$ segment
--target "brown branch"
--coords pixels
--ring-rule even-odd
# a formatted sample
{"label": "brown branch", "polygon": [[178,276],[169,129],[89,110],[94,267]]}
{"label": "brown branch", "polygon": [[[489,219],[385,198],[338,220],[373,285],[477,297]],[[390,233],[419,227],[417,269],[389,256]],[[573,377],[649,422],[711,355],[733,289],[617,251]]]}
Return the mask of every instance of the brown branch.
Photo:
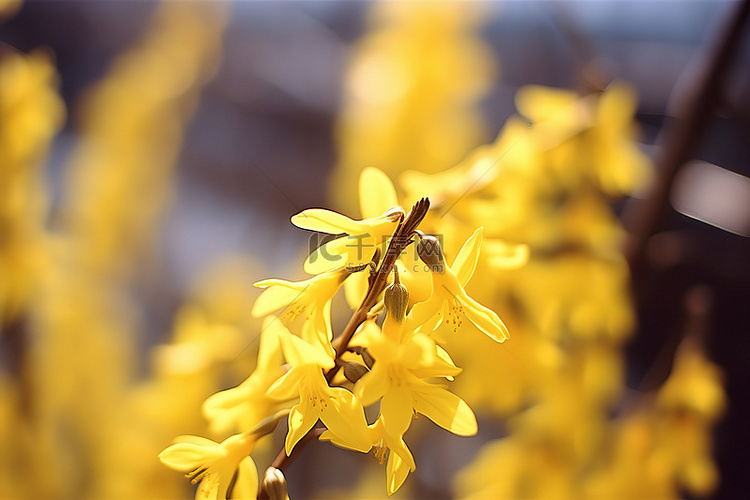
{"label": "brown branch", "polygon": [[646,248],[649,240],[660,228],[669,207],[669,196],[673,182],[680,169],[691,157],[703,136],[711,114],[721,95],[722,87],[734,55],[739,47],[744,25],[750,13],[750,0],[742,0],[731,13],[728,19],[717,34],[715,44],[690,80],[695,82],[675,111],[673,121],[666,127],[662,137],[662,146],[656,161],[657,176],[652,187],[645,200],[641,202],[634,202],[632,218],[633,225],[625,246],[625,254],[630,266],[634,281],[639,280],[646,267]]}
{"label": "brown branch", "polygon": [[[398,225],[391,238],[387,251],[374,275],[374,279],[370,280],[368,290],[362,303],[353,314],[341,334],[334,340],[337,360],[346,352],[350,341],[357,329],[367,318],[369,312],[377,303],[379,297],[388,285],[388,278],[398,258],[406,247],[411,243],[412,234],[427,214],[430,204],[428,198],[423,198],[415,204],[407,215]],[[272,465],[283,472],[292,462],[302,448],[315,437],[319,436],[323,429],[319,427],[313,427],[297,444],[293,450],[291,456],[287,456],[284,447],[280,450]],[[326,378],[330,384],[340,367],[338,363],[326,373]],[[257,500],[269,500],[268,493],[261,483]]]}

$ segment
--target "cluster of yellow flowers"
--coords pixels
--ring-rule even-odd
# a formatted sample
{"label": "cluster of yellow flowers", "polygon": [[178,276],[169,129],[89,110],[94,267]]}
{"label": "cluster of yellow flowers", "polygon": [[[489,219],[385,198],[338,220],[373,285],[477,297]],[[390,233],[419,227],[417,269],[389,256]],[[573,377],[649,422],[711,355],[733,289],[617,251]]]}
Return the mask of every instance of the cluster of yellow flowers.
{"label": "cluster of yellow flowers", "polygon": [[[255,467],[248,457],[258,439],[272,430],[283,414],[289,417],[284,450],[287,457],[320,420],[325,427],[319,438],[361,453],[373,450],[382,463],[387,458],[387,493],[394,494],[417,465],[403,437],[418,413],[457,435],[475,435],[477,421],[467,403],[431,378],[453,379],[461,371],[434,338],[432,332],[445,323],[456,331],[465,318],[498,343],[508,339],[507,329],[496,313],[475,301],[463,290],[476,268],[482,236],[480,227],[465,243],[450,266],[446,263],[439,240],[417,229],[429,208],[429,201],[423,197],[407,214],[398,203],[395,189],[383,171],[369,167],[360,177],[361,221],[323,209],[308,209],[294,216],[291,222],[302,228],[340,236],[317,248],[305,261],[305,269],[315,276],[300,283],[271,278],[254,284],[264,290],[251,310],[255,316],[266,316],[261,334],[258,364],[251,376],[237,387],[214,394],[204,403],[204,412],[215,428],[230,428],[238,432],[219,443],[192,436],[183,436],[159,455],[169,467],[189,472],[195,481],[201,480],[200,491],[223,498],[236,469],[238,491],[255,491],[258,481]],[[355,313],[343,333],[334,337],[331,326],[331,301],[345,283],[352,283]],[[413,280],[415,289],[426,289],[430,292],[413,306],[409,291]],[[369,425],[363,409],[378,404],[378,413]],[[400,282],[399,268],[409,268],[409,281]],[[387,310],[381,326],[376,322],[378,310]],[[359,294],[358,277],[364,284],[364,294]],[[279,472],[274,467],[267,475]],[[263,484],[266,492],[273,486]]]}
{"label": "cluster of yellow flowers", "polygon": [[[621,253],[624,234],[611,202],[642,190],[650,181],[649,159],[638,149],[633,119],[637,97],[626,83],[617,82],[588,95],[538,86],[523,87],[516,94],[517,115],[509,117],[495,140],[487,143],[478,104],[493,83],[497,66],[478,34],[485,4],[443,1],[373,3],[367,34],[353,48],[336,132],[339,160],[331,180],[333,204],[350,213],[357,193],[361,219],[314,207],[292,216],[293,225],[329,236],[304,261],[305,280],[264,279],[251,284],[258,268],[245,259],[231,259],[212,267],[199,279],[188,300],[177,308],[170,342],[152,349],[148,376],[138,381],[133,373],[140,318],[133,293],[168,202],[185,127],[202,88],[215,72],[226,22],[225,8],[199,2],[162,2],[138,43],[115,60],[107,74],[84,96],[76,143],[64,169],[62,201],[50,214],[50,191],[43,165],[66,115],[52,58],[44,51],[0,54],[0,341],[11,350],[0,375],[0,490],[4,498],[175,498],[184,495],[187,483],[154,459],[185,474],[197,486],[196,499],[288,498],[286,468],[312,438],[352,451],[372,454],[385,469],[385,488],[363,476],[356,491],[364,496],[408,495],[419,457],[420,416],[459,437],[479,433],[476,415],[503,430],[503,436],[484,445],[453,478],[438,478],[457,498],[671,498],[715,491],[719,474],[711,457],[711,430],[726,406],[720,369],[708,360],[697,335],[685,335],[662,387],[647,395],[626,389],[623,346],[636,329],[627,265]],[[338,295],[351,307],[351,317],[341,330],[333,306]],[[0,18],[13,15],[21,0],[0,0]],[[249,332],[257,332],[257,354],[247,347]],[[283,447],[274,459],[276,437],[283,433]]]}
{"label": "cluster of yellow flowers", "polygon": [[[704,496],[715,489],[718,476],[710,455],[711,427],[725,407],[720,373],[692,339],[677,353],[672,374],[656,396],[644,395],[625,405],[623,344],[635,331],[627,265],[621,252],[625,234],[611,207],[612,200],[641,191],[649,182],[651,165],[634,140],[635,94],[627,84],[616,82],[601,91],[583,96],[571,91],[534,86],[522,87],[515,96],[519,115],[510,117],[494,142],[476,149],[457,165],[441,172],[415,165],[400,168],[399,184],[407,198],[429,195],[434,210],[424,220],[426,231],[443,236],[446,252],[453,255],[474,226],[484,227],[485,237],[473,289],[483,301],[502,313],[513,332],[513,341],[499,346],[470,328],[459,337],[437,330],[433,334],[464,370],[454,390],[480,411],[507,423],[506,437],[486,445],[453,482],[457,498],[661,498],[678,496],[681,491]],[[352,126],[342,135],[342,150],[383,150],[371,137],[396,135],[413,149],[429,126],[416,114],[413,121],[370,123],[388,129],[361,131]],[[381,60],[419,49],[422,32],[400,43],[398,53],[379,39],[408,25],[407,14],[364,40],[358,50],[366,54],[377,44]],[[403,79],[415,83],[396,106],[418,108],[437,105],[419,97],[430,89],[419,86],[419,68]],[[355,98],[347,100],[341,126],[348,127],[347,117],[366,113],[368,107]],[[469,46],[449,30],[442,30],[436,43]],[[344,157],[338,168],[354,168],[370,160]],[[429,6],[447,13],[457,6],[436,2]],[[377,158],[387,165],[399,162],[397,151],[394,158]],[[454,84],[460,88],[467,83],[458,73]],[[351,74],[356,75],[359,62],[353,62]],[[473,61],[481,52],[465,56]]]}

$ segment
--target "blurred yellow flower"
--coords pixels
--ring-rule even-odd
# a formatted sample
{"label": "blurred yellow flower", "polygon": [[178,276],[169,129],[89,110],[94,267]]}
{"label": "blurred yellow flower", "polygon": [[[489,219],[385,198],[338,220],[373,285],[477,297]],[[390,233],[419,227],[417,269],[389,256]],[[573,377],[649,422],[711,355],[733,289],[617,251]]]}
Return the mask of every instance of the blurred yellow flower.
{"label": "blurred yellow flower", "polygon": [[250,430],[264,418],[272,413],[277,404],[266,396],[266,390],[285,372],[282,368],[282,356],[278,338],[271,332],[265,331],[261,333],[256,367],[253,373],[238,386],[214,394],[205,401],[202,408],[204,414],[209,421],[212,432],[223,433],[233,428],[245,433]]}
{"label": "blurred yellow flower", "polygon": [[48,261],[49,245],[44,229],[48,206],[47,187],[44,178],[43,162],[53,137],[62,126],[65,116],[64,106],[57,92],[57,76],[49,54],[40,50],[27,55],[6,51],[0,59],[0,121],[8,126],[0,127],[0,227],[2,231],[0,244],[0,326],[13,320],[26,305]]}
{"label": "blurred yellow flower", "polygon": [[248,456],[254,449],[256,442],[256,436],[248,434],[236,434],[219,443],[197,436],[186,435],[177,437],[174,443],[159,454],[160,461],[172,469],[185,472],[193,484],[200,483],[195,496],[196,500],[225,500],[228,489],[235,473],[237,470],[237,483],[241,484],[241,490],[255,492],[258,488],[258,474],[254,461]]}
{"label": "blurred yellow flower", "polygon": [[483,21],[484,6],[475,2],[425,1],[421,2],[375,2],[370,14],[368,34],[353,47],[346,77],[343,108],[336,129],[339,157],[332,179],[331,193],[337,205],[347,209],[356,203],[348,187],[353,185],[362,168],[373,164],[393,177],[408,168],[433,172],[452,166],[470,149],[482,140],[484,122],[476,107],[495,76],[496,66],[489,49],[476,32]]}

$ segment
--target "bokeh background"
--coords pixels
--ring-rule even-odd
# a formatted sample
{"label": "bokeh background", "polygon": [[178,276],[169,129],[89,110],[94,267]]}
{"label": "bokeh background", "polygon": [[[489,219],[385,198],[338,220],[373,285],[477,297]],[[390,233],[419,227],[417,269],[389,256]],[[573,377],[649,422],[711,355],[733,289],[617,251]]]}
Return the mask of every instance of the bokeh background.
{"label": "bokeh background", "polygon": [[[135,415],[148,422],[152,403],[171,391],[198,404],[210,393],[235,384],[250,373],[257,320],[248,316],[256,292],[250,284],[266,277],[304,278],[301,263],[309,249],[309,234],[290,225],[289,217],[307,207],[324,206],[356,214],[357,171],[378,159],[341,171],[341,116],[348,102],[347,79],[359,43],[373,29],[372,2],[346,1],[205,3],[198,18],[171,13],[153,1],[28,1],[6,8],[0,28],[0,64],[20,54],[37,54],[51,61],[60,102],[41,109],[41,121],[57,114],[37,170],[45,200],[33,204],[38,225],[47,234],[38,245],[61,245],[69,270],[34,277],[30,282],[52,281],[5,310],[0,339],[0,366],[7,395],[1,422],[4,439],[19,439],[0,448],[0,481],[41,482],[38,491],[20,484],[0,491],[0,498],[104,498],[134,477],[153,488],[137,498],[160,498],[189,488],[176,472],[172,484],[128,460],[152,446],[166,446],[171,436],[200,430],[202,418],[197,410],[190,425],[152,410],[161,428],[134,425],[126,437],[109,435],[128,427],[125,421],[111,427],[102,420],[133,417],[116,409],[120,393],[80,403],[80,411],[53,411],[112,388],[137,388]],[[625,348],[626,398],[658,389],[669,373],[675,350],[692,316],[700,315],[707,354],[722,369],[728,407],[714,428],[713,454],[721,477],[712,498],[740,498],[747,490],[748,398],[750,269],[750,36],[745,33],[692,158],[701,162],[683,169],[672,191],[667,218],[648,244],[649,271],[638,281],[633,298],[638,327]],[[514,95],[521,86],[533,84],[583,91],[601,80],[625,80],[636,90],[640,149],[655,159],[667,117],[681,113],[696,70],[738,3],[727,1],[627,2],[623,1],[469,2],[472,35],[484,48],[487,60],[472,98],[479,124],[464,153],[433,166],[435,172],[459,163],[472,147],[491,142],[515,110]],[[450,477],[477,454],[482,442],[504,435],[503,423],[480,415],[480,436],[466,444],[456,440],[415,446],[418,468],[410,495],[419,498],[451,497]],[[332,488],[355,487],[358,469],[350,454],[321,445],[305,451],[290,472],[291,498],[315,498]],[[214,334],[236,355],[207,361],[201,354],[178,352],[174,346],[214,320],[221,324]],[[97,341],[103,353],[127,351],[128,355],[87,367],[87,328],[97,321],[102,330],[115,325],[114,340]],[[32,360],[38,329],[57,321],[76,332]],[[209,376],[157,383],[158,373],[179,372],[186,359],[215,367]],[[45,377],[36,375],[39,367],[79,374],[62,387],[44,387],[53,403],[39,405]],[[137,178],[87,174],[118,162],[142,165]],[[648,195],[646,189],[611,203],[627,228],[634,200]],[[109,132],[122,138],[109,155],[89,146]],[[61,298],[41,313],[25,303],[43,300],[46,293]],[[69,241],[110,231],[118,234],[91,237],[91,255]],[[45,408],[60,418],[44,425],[30,424]],[[6,116],[0,117],[0,133],[21,129]],[[148,38],[161,57],[136,49]],[[21,265],[12,263],[3,268],[0,282]],[[349,471],[336,483],[326,469]],[[115,463],[122,467],[119,479],[112,478]],[[94,436],[82,428],[101,424]],[[80,317],[61,320],[73,309]],[[388,78],[377,84],[387,93]],[[36,434],[42,427],[54,437]],[[473,75],[454,74],[459,81]]]}

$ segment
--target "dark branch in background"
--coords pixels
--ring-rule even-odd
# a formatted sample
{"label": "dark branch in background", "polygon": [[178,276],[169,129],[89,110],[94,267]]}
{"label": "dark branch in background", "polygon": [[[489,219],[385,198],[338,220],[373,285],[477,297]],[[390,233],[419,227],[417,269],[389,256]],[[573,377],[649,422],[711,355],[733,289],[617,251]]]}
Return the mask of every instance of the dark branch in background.
{"label": "dark branch in background", "polygon": [[673,113],[674,119],[666,126],[661,138],[661,148],[656,160],[656,178],[645,200],[635,203],[626,214],[626,223],[632,221],[625,247],[625,254],[630,266],[634,284],[638,285],[647,269],[646,250],[649,239],[659,231],[669,207],[669,196],[673,182],[680,169],[694,154],[708,125],[711,114],[718,102],[733,57],[739,48],[744,26],[750,13],[750,0],[741,0],[732,11],[728,19],[716,34],[714,43],[693,75],[687,75],[693,83],[682,99],[677,102]]}
{"label": "dark branch in background", "polygon": [[[352,316],[341,334],[333,341],[337,360],[347,351],[348,345],[357,329],[367,318],[368,313],[377,303],[379,297],[388,285],[388,278],[398,258],[406,247],[411,243],[412,234],[423,220],[429,209],[430,203],[427,198],[422,198],[412,208],[405,218],[400,222],[392,236],[387,250],[379,266],[369,281],[368,291],[362,303]],[[297,443],[291,455],[287,456],[283,446],[271,466],[283,471],[289,467],[299,451],[310,441],[321,434],[324,429],[316,426]],[[326,377],[330,384],[342,365],[338,363],[326,373]],[[262,485],[257,496],[258,500],[269,500],[269,495]]]}

